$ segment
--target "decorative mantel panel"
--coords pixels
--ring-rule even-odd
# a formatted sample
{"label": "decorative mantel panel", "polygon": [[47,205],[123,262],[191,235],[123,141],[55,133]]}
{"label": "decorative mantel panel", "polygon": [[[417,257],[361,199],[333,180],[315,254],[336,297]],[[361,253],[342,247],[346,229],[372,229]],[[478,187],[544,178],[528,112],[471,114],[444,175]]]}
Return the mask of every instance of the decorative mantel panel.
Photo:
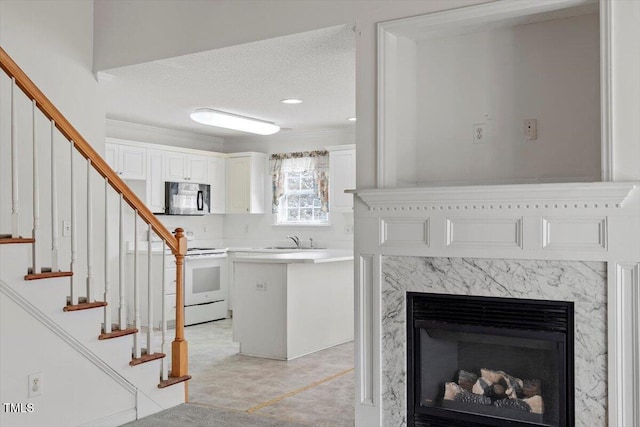
{"label": "decorative mantel panel", "polygon": [[[493,295],[499,290],[503,296],[525,297],[527,288],[531,292],[527,298],[547,297],[551,299],[571,300],[571,293],[582,295],[589,292],[590,281],[573,280],[558,286],[549,283],[536,290],[517,283],[511,288],[506,279],[494,287],[478,288],[449,279],[450,287],[422,287],[416,283],[400,284],[393,277],[403,270],[402,278],[426,262],[468,265],[480,262],[487,264],[483,275],[471,281],[479,286],[486,277],[505,278],[505,271],[494,266],[511,266],[535,276],[537,267],[543,269],[553,266],[573,272],[592,271],[599,279],[597,292],[603,300],[585,302],[599,307],[582,307],[579,319],[591,324],[577,327],[598,330],[598,343],[589,343],[603,352],[592,356],[597,362],[582,361],[584,368],[599,370],[604,389],[597,391],[596,397],[581,389],[582,401],[575,405],[595,404],[593,416],[599,426],[640,427],[640,414],[634,402],[640,401],[640,330],[637,313],[640,306],[640,183],[580,183],[432,188],[388,189],[358,191],[355,206],[356,226],[356,255],[360,262],[358,289],[361,306],[357,313],[360,332],[356,345],[357,359],[368,362],[356,371],[358,404],[374,406],[380,411],[380,418],[390,417],[394,424],[401,420],[397,387],[392,384],[402,373],[401,367],[391,365],[396,353],[404,351],[394,331],[396,315],[404,310],[398,289]],[[588,335],[578,331],[577,341]]]}

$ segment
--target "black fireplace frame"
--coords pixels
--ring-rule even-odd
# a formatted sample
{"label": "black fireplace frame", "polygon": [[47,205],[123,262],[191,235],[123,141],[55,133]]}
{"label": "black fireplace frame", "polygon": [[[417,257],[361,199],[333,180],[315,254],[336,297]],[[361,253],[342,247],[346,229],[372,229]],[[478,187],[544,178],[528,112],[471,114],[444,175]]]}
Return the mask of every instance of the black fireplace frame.
{"label": "black fireplace frame", "polygon": [[[474,296],[416,292],[407,292],[406,302],[407,330],[407,427],[492,427],[499,426],[521,427],[544,426],[544,424],[486,416],[434,407],[422,407],[416,404],[417,397],[421,396],[420,383],[420,368],[415,361],[420,359],[420,328],[431,327],[476,333],[489,333],[499,335],[550,340],[564,343],[558,354],[558,362],[562,364],[564,375],[559,380],[561,392],[559,396],[559,405],[565,409],[558,427],[571,427],[575,426],[574,341],[574,302]],[[414,302],[425,299],[451,305],[459,308],[466,304],[473,306],[475,316],[482,312],[480,319],[474,317],[474,324],[470,324],[464,316],[453,318],[446,312],[415,310]],[[524,321],[522,325],[514,324],[512,318],[505,321],[498,320],[500,327],[496,329],[496,310],[508,302],[516,311],[521,310],[535,314],[535,319],[531,322]],[[534,325],[538,330],[531,330]]]}

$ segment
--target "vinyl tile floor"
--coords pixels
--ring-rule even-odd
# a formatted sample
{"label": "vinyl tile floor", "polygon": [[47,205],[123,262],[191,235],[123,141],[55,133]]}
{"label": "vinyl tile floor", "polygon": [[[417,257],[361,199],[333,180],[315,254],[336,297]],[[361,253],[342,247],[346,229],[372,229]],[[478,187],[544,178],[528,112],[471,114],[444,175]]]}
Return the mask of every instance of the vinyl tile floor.
{"label": "vinyl tile floor", "polygon": [[353,341],[289,361],[280,361],[239,355],[239,344],[232,341],[232,324],[231,318],[219,321],[185,327],[185,338],[189,341],[190,373],[193,377],[189,384],[189,402],[193,404],[234,411],[244,415],[264,416],[265,425],[271,425],[274,419],[312,426],[345,427],[354,425],[354,372]]}

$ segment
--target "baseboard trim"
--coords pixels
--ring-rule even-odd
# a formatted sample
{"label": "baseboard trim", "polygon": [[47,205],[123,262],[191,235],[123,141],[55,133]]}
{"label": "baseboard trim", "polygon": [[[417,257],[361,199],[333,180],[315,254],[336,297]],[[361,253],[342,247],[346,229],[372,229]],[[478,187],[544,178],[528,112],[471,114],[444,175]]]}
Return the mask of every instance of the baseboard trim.
{"label": "baseboard trim", "polygon": [[118,426],[133,421],[137,420],[137,413],[136,408],[133,408],[123,411],[81,424],[77,427],[105,427]]}
{"label": "baseboard trim", "polygon": [[125,389],[126,391],[135,396],[137,390],[135,386],[128,381],[74,337],[52,320],[25,298],[8,285],[4,281],[0,280],[0,292],[5,295],[51,331],[75,350]]}

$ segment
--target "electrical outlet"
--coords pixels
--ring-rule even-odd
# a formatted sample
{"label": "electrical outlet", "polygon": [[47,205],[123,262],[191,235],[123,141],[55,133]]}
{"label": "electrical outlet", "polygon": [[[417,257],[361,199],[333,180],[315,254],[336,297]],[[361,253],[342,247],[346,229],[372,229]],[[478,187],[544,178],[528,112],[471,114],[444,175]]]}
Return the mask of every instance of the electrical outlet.
{"label": "electrical outlet", "polygon": [[33,397],[38,396],[42,394],[42,372],[34,373],[28,376],[28,396]]}
{"label": "electrical outlet", "polygon": [[536,140],[537,138],[537,120],[535,119],[525,119],[524,122],[524,127],[523,131],[525,140]]}
{"label": "electrical outlet", "polygon": [[62,233],[63,237],[70,236],[71,234],[71,222],[69,221],[63,221],[63,228]]}
{"label": "electrical outlet", "polygon": [[267,286],[266,282],[257,282],[256,285],[256,291],[259,291],[266,292],[266,286]]}
{"label": "electrical outlet", "polygon": [[481,123],[477,124],[473,124],[473,142],[474,144],[487,143],[487,127],[486,123]]}
{"label": "electrical outlet", "polygon": [[347,235],[353,234],[354,231],[353,224],[345,224],[344,229],[345,234],[349,234]]}
{"label": "electrical outlet", "polygon": [[244,224],[243,229],[245,234],[249,233],[249,226],[248,224]]}

